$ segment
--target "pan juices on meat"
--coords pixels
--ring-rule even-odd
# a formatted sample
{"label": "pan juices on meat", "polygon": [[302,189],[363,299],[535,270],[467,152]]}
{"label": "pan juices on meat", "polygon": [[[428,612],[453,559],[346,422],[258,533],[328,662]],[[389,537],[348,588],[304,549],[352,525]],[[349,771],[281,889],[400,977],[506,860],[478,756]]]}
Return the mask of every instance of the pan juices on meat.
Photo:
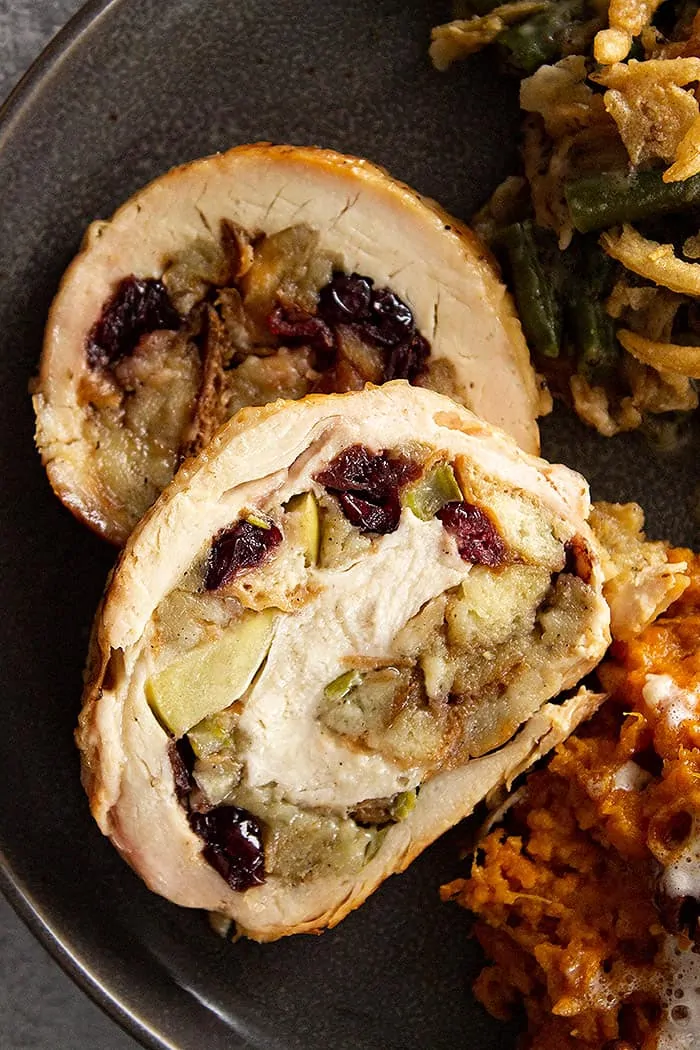
{"label": "pan juices on meat", "polygon": [[263,941],[334,925],[495,788],[510,781],[594,711],[600,698],[583,689],[560,698],[599,662],[609,643],[609,613],[595,540],[588,524],[589,492],[581,476],[528,454],[504,433],[438,393],[398,382],[342,395],[313,396],[241,411],[196,458],[186,463],[127,541],[96,617],[79,730],[84,782],[98,826],[152,889],[179,904],[228,916],[249,937]]}
{"label": "pan juices on meat", "polygon": [[185,459],[205,447],[217,428],[241,408],[314,393],[343,392],[399,378],[443,392],[512,434],[528,452],[539,450],[537,422],[542,395],[512,303],[485,248],[472,233],[438,207],[366,161],[325,150],[257,144],[199,160],[168,172],[128,200],[109,221],[90,226],[82,249],[65,274],[50,313],[34,397],[37,444],[55,492],[75,515],[114,543],[121,544]]}

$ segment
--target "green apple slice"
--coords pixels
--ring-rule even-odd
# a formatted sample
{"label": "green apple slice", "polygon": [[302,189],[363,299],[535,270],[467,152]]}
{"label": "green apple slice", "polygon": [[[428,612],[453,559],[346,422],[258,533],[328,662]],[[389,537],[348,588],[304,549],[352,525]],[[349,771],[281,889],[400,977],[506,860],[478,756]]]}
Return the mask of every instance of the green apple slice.
{"label": "green apple slice", "polygon": [[444,462],[438,464],[425,476],[404,491],[403,503],[421,520],[427,521],[434,517],[437,513],[447,502],[460,501],[464,498],[456,479],[452,466],[448,463]]}
{"label": "green apple slice", "polygon": [[242,696],[252,681],[270,647],[276,614],[272,609],[255,613],[245,613],[237,622],[226,629],[216,640],[199,645],[147,680],[145,684],[146,697],[157,718],[178,739],[205,718],[228,707]]}
{"label": "green apple slice", "polygon": [[287,513],[294,516],[294,529],[295,535],[303,550],[308,565],[317,565],[319,557],[320,537],[320,520],[318,502],[313,493],[309,491],[292,497],[286,507]]}

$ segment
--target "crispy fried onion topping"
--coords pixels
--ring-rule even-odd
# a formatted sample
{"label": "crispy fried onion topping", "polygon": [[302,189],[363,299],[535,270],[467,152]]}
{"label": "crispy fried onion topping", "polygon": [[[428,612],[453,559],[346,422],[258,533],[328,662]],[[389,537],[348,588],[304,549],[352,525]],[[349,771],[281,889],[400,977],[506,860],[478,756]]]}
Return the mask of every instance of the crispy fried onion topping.
{"label": "crispy fried onion topping", "polygon": [[566,248],[574,235],[570,213],[565,197],[565,184],[571,180],[603,170],[617,170],[628,163],[627,152],[620,139],[616,124],[605,109],[602,96],[593,92],[585,82],[587,73],[584,56],[570,56],[551,66],[543,66],[521,84],[521,108],[528,113],[523,125],[523,160],[538,224],[553,229],[558,236],[560,248]]}
{"label": "crispy fried onion topping", "polygon": [[486,15],[464,20],[458,20],[435,27],[431,35],[432,42],[429,50],[430,56],[436,69],[440,71],[446,70],[453,62],[476,52],[493,42],[507,26],[521,21],[546,9],[550,4],[545,0],[515,0],[515,2],[500,5]]}
{"label": "crispy fried onion topping", "polygon": [[678,145],[675,155],[675,161],[664,173],[662,177],[664,182],[682,181],[700,173],[700,116],[697,116],[686,132]]}
{"label": "crispy fried onion topping", "polygon": [[653,341],[639,334],[626,329],[619,329],[617,335],[624,349],[638,360],[662,372],[669,372],[696,379],[700,378],[700,347]]}
{"label": "crispy fried onion topping", "polygon": [[629,270],[675,292],[692,296],[700,296],[700,264],[686,262],[676,256],[673,245],[669,244],[662,244],[644,237],[630,225],[626,224],[621,227],[605,232],[601,235],[600,242],[607,254],[618,261]]}
{"label": "crispy fried onion topping", "polygon": [[634,37],[639,35],[644,27],[648,25],[662,0],[610,0],[608,15],[609,28],[600,31],[596,36],[594,42],[594,56],[597,62],[606,65],[622,61],[628,55]]}
{"label": "crispy fried onion topping", "polygon": [[622,362],[622,376],[629,388],[631,394],[621,397],[615,392],[600,386],[591,386],[582,375],[573,375],[569,383],[575,410],[578,416],[604,436],[610,437],[621,432],[632,430],[642,425],[645,416],[673,412],[686,412],[694,410],[698,404],[698,395],[687,377],[653,368],[625,353]]}
{"label": "crispy fried onion topping", "polygon": [[520,105],[523,110],[541,114],[547,132],[554,140],[567,133],[573,133],[604,118],[602,97],[591,89],[586,82],[587,77],[586,58],[582,55],[571,55],[552,65],[543,65],[531,76],[523,80],[520,89]]}
{"label": "crispy fried onion topping", "polygon": [[[700,59],[691,57],[661,60],[618,62],[596,74],[590,78],[607,88],[604,97],[605,108],[615,121],[632,163],[636,165],[650,160],[661,159],[667,162],[673,162],[699,116],[698,103],[692,90],[686,90],[687,86],[700,80]],[[690,141],[684,153],[684,170],[690,167]],[[700,155],[696,155],[696,162],[700,162]],[[700,170],[697,166],[690,173]]]}

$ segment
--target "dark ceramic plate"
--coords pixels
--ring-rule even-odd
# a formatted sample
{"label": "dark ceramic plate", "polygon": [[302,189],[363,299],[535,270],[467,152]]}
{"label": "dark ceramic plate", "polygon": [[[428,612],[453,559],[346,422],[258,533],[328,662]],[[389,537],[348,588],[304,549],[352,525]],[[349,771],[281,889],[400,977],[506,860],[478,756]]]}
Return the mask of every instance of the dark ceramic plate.
{"label": "dark ceramic plate", "polygon": [[[55,42],[7,106],[0,131],[0,352],[3,492],[0,588],[3,672],[0,748],[0,840],[4,888],[31,926],[64,966],[105,1008],[148,1046],[228,1050],[245,1046],[301,1050],[453,1049],[467,1045],[486,1049],[507,1046],[510,1036],[475,1004],[468,988],[480,965],[464,913],[438,901],[438,884],[459,873],[457,833],[433,847],[402,877],[392,879],[358,912],[322,938],[296,938],[270,946],[224,944],[211,934],[202,915],[179,910],[147,892],[93,826],[80,787],[72,738],[90,621],[113,553],[73,521],[52,496],[32,446],[33,422],[26,387],[39,355],[43,322],[59,279],[90,219],[107,216],[132,191],[173,164],[257,138],[321,144],[368,156],[462,216],[468,216],[511,167],[516,149],[517,97],[483,55],[442,77],[431,70],[426,55],[430,24],[449,15],[444,5],[387,0],[285,0],[277,5],[251,0],[114,0],[90,5]],[[596,497],[640,500],[647,507],[651,533],[697,543],[698,461],[693,449],[661,458],[638,436],[604,442],[561,412],[545,424],[545,452],[588,472]]]}

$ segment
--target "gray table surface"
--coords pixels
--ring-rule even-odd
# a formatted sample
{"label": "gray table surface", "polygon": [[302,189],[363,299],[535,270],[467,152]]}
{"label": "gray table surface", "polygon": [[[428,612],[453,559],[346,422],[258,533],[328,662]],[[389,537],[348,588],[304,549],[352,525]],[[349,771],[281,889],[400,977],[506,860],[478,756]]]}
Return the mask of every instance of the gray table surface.
{"label": "gray table surface", "polygon": [[[59,968],[29,932],[0,894],[0,1047],[5,1050],[136,1050],[138,1044],[124,1033],[87,998]],[[4,99],[40,51],[81,5],[81,0],[0,0],[0,100]]]}

